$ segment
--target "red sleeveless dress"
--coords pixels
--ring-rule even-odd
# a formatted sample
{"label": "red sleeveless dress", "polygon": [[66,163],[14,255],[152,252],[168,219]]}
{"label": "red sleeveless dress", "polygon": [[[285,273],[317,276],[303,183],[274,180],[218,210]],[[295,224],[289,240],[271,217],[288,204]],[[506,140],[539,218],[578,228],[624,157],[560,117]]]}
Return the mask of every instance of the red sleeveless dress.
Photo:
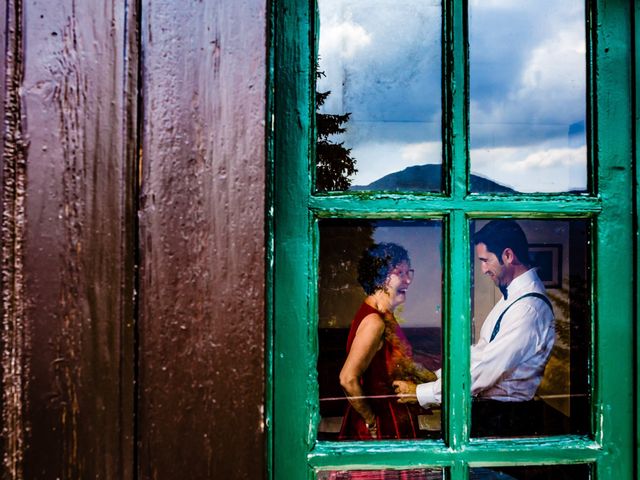
{"label": "red sleeveless dress", "polygon": [[[394,363],[393,359],[398,357],[400,348],[391,344],[391,342],[384,340],[383,346],[377,351],[361,379],[362,388],[366,396],[377,397],[368,400],[376,416],[378,428],[378,438],[383,439],[411,439],[418,438],[419,431],[416,408],[412,408],[408,405],[398,403],[392,383],[397,378],[393,378]],[[349,404],[344,415],[339,436],[339,440],[372,440],[371,436],[362,417]],[[347,342],[347,355],[349,352],[359,325],[366,316],[376,313],[382,316],[381,312],[363,302],[352,322]],[[411,348],[401,328],[393,317],[393,326],[399,341],[404,344],[403,349],[405,354],[411,354]]]}

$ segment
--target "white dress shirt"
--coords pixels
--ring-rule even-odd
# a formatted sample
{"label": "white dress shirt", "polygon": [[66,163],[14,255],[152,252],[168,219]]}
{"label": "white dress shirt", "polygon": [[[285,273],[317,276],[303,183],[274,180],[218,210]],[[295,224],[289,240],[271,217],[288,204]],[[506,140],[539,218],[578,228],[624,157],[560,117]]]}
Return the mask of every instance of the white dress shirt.
{"label": "white dress shirt", "polygon": [[[512,280],[507,289],[507,299],[501,298],[488,315],[481,329],[479,341],[471,347],[470,357],[471,375],[471,392],[472,396],[502,401],[526,401],[532,399],[540,383],[555,340],[554,316],[552,311],[543,299],[533,297],[519,298],[530,292],[545,294],[545,289],[535,270],[531,269]],[[441,403],[441,371],[437,370],[437,381],[418,385],[416,391],[419,403],[423,406],[435,403]],[[497,334],[491,342],[491,335],[499,316],[513,303],[503,317]]]}

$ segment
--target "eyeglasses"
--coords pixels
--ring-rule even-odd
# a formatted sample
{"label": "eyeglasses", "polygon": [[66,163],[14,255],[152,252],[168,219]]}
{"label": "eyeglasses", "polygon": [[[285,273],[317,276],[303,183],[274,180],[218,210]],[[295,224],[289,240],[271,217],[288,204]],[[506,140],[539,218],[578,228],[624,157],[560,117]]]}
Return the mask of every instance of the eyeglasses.
{"label": "eyeglasses", "polygon": [[407,269],[405,270],[395,269],[391,271],[392,272],[390,273],[396,275],[402,279],[405,279],[411,281],[413,280],[415,271],[413,270],[415,269]]}

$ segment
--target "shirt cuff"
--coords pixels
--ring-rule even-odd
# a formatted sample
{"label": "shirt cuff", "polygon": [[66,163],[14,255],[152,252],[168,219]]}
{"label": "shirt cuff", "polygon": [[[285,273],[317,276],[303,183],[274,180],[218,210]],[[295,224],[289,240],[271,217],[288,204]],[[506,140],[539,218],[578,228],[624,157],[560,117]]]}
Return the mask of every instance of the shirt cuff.
{"label": "shirt cuff", "polygon": [[440,379],[436,380],[437,381],[417,385],[416,389],[416,393],[418,401],[421,406],[426,408],[430,404],[441,404],[441,383]]}

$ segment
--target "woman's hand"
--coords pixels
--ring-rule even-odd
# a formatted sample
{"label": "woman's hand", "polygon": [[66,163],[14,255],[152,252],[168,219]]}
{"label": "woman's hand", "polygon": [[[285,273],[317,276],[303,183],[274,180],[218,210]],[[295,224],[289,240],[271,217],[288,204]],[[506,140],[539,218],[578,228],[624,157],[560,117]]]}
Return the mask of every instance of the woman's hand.
{"label": "woman's hand", "polygon": [[408,381],[397,380],[393,382],[393,386],[398,397],[398,402],[403,404],[412,403],[417,403],[416,384],[412,382]]}
{"label": "woman's hand", "polygon": [[374,417],[373,422],[369,423],[368,422],[365,424],[373,440],[378,438],[378,427],[377,422]]}

